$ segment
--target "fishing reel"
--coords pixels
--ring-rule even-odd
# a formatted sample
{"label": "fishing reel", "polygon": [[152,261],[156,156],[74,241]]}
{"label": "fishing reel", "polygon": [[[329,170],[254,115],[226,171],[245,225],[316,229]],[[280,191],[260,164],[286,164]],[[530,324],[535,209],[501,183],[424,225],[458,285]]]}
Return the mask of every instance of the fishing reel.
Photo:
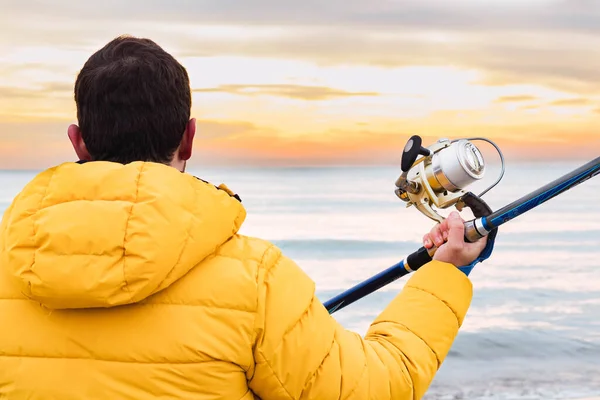
{"label": "fishing reel", "polygon": [[[480,198],[500,182],[505,172],[504,158],[502,153],[496,144],[486,138],[472,138],[451,140],[447,139],[442,139],[427,148],[423,147],[421,137],[415,135],[409,139],[403,151],[401,163],[402,174],[397,180],[395,193],[399,198],[407,203],[407,207],[414,206],[424,215],[437,222],[441,222],[445,219],[433,208],[445,209],[454,205],[459,212],[466,206],[470,207],[476,217],[491,213],[491,208]],[[471,142],[475,140],[483,140],[494,146],[500,156],[502,163],[502,171],[496,182],[480,194],[476,195],[466,190],[468,186],[480,180],[485,176],[486,165],[482,152]]]}

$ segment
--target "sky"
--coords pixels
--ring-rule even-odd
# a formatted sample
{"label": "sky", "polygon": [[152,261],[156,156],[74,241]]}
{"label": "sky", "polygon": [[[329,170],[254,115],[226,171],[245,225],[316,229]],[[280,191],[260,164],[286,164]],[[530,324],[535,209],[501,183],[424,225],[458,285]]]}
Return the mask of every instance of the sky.
{"label": "sky", "polygon": [[73,86],[78,71],[89,56],[113,38],[124,33],[153,39],[187,68],[193,91],[193,116],[199,121],[192,165],[358,165],[399,164],[402,149],[410,135],[421,135],[426,146],[441,138],[484,137],[495,141],[509,159],[526,160],[588,159],[600,156],[600,1],[568,0],[416,0],[243,0],[145,0],[88,2],[71,0],[0,0],[0,169],[39,169],[76,158],[65,132],[76,119]]}

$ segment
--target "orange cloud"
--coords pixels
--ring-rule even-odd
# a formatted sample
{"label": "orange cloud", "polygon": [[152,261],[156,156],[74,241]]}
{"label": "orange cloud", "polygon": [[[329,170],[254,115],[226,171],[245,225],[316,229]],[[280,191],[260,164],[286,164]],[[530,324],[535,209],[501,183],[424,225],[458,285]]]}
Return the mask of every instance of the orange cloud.
{"label": "orange cloud", "polygon": [[562,99],[554,101],[549,104],[552,106],[583,106],[591,104],[591,100],[586,98],[572,98],[570,99]]}
{"label": "orange cloud", "polygon": [[207,139],[229,137],[234,137],[246,134],[252,134],[258,132],[265,134],[272,131],[264,128],[259,128],[253,123],[245,121],[227,121],[205,120],[196,120],[197,130],[197,137],[201,137],[203,139]]}
{"label": "orange cloud", "polygon": [[265,95],[293,98],[304,100],[325,100],[334,98],[345,97],[370,96],[378,96],[379,94],[375,92],[351,92],[343,90],[320,86],[290,85],[292,84],[268,84],[242,85],[228,84],[226,85],[221,85],[215,88],[208,88],[194,89],[193,92],[214,92],[248,96]]}
{"label": "orange cloud", "polygon": [[538,98],[537,97],[530,95],[517,95],[515,96],[502,96],[495,100],[496,103],[505,103],[518,102],[522,102],[535,100]]}
{"label": "orange cloud", "polygon": [[73,91],[73,85],[57,82],[49,82],[41,85],[34,89],[28,88],[5,86],[0,87],[0,98],[11,99],[31,99],[48,98],[54,96],[71,96]]}

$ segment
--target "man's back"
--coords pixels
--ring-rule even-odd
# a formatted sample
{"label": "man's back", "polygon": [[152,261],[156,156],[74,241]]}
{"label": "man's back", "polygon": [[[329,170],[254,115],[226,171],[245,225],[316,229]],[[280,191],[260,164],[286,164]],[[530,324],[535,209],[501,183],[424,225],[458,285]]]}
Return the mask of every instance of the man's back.
{"label": "man's back", "polygon": [[0,359],[0,397],[13,400],[164,399],[341,399],[421,399],[447,354],[462,323],[472,297],[471,281],[456,266],[473,261],[486,243],[464,244],[464,227],[458,217],[447,219],[448,244],[443,244],[441,227],[435,227],[431,235],[438,247],[433,261],[416,271],[401,292],[373,322],[365,338],[338,325],[315,296],[315,284],[295,263],[269,243],[237,234],[247,214],[238,197],[224,187],[217,188],[184,172],[191,155],[197,125],[191,115],[191,87],[186,69],[152,40],[119,36],[89,57],[76,79],[74,91],[79,126],[72,123],[66,131],[80,162],[63,164],[40,173],[15,199],[4,215],[0,227]]}
{"label": "man's back", "polygon": [[[308,398],[331,399],[411,399],[421,397],[446,355],[468,307],[472,290],[467,277],[450,264],[434,262],[415,273],[402,293],[375,322],[365,339],[339,326],[315,297],[314,284],[299,268],[270,243],[236,234],[246,215],[242,204],[228,192],[164,165],[142,162],[126,164],[92,162],[84,164],[67,163],[42,173],[20,193],[5,214],[0,231],[0,326],[7,327],[0,332],[0,398],[16,399],[191,399],[293,399]],[[441,288],[452,284],[451,292]]]}

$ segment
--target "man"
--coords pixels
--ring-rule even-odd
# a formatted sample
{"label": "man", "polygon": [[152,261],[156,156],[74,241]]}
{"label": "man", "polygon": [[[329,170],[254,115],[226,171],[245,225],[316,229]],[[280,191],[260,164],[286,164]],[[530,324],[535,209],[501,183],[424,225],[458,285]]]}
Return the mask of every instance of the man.
{"label": "man", "polygon": [[468,277],[456,267],[471,263],[484,250],[485,240],[471,245],[463,242],[463,221],[455,214],[424,237],[427,246],[440,245],[434,260],[412,275],[402,291],[375,320],[364,338],[340,326],[315,296],[315,286],[308,276],[276,247],[266,241],[237,234],[247,214],[238,197],[225,186],[215,187],[184,172],[192,151],[196,120],[190,119],[191,95],[187,70],[151,40],[119,36],[89,58],[76,79],[75,96],[79,126],[71,125],[67,133],[80,162],[67,162],[40,173],[18,194],[3,216],[0,235],[0,399],[112,399],[418,399],[423,396],[453,343],[471,301],[472,287]]}

